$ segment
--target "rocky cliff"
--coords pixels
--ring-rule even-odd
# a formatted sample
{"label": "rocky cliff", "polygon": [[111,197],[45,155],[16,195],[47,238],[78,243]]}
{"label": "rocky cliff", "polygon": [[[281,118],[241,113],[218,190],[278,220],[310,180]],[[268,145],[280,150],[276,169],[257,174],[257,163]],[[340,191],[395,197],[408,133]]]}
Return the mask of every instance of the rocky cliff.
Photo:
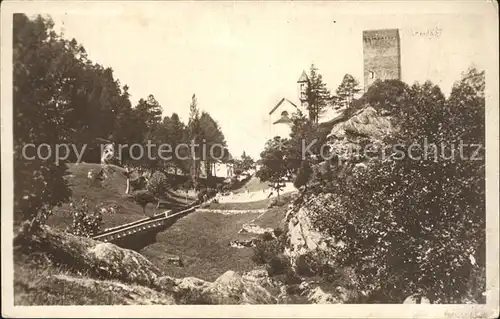
{"label": "rocky cliff", "polygon": [[[378,111],[374,108],[370,106],[366,106],[353,114],[352,116],[345,120],[334,124],[330,132],[327,137],[328,144],[332,152],[337,155],[342,162],[352,162],[357,163],[366,159],[363,155],[366,151],[370,152],[383,146],[383,140],[396,129],[393,123],[391,114],[383,110]],[[371,149],[367,149],[367,145],[370,145]]]}

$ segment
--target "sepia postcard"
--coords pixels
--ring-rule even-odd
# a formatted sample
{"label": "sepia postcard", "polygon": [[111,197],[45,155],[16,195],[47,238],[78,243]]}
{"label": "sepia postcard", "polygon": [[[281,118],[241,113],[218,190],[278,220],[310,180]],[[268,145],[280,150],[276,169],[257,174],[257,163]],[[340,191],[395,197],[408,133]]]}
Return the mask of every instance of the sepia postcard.
{"label": "sepia postcard", "polygon": [[2,317],[9,318],[223,318],[497,318],[499,314],[499,82],[498,3],[492,1],[6,1],[1,4]]}

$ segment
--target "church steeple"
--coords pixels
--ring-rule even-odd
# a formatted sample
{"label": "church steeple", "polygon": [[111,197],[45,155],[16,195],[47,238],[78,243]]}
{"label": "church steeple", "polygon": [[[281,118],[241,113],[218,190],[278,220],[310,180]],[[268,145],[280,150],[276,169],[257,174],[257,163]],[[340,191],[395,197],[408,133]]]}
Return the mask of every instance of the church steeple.
{"label": "church steeple", "polygon": [[309,80],[307,75],[304,70],[303,71],[300,77],[297,82],[300,83],[305,83],[309,81],[307,80]]}
{"label": "church steeple", "polygon": [[305,103],[307,103],[307,87],[309,80],[309,79],[305,71],[303,71],[297,82],[298,84],[298,89],[299,99],[301,103],[301,106],[305,106]]}

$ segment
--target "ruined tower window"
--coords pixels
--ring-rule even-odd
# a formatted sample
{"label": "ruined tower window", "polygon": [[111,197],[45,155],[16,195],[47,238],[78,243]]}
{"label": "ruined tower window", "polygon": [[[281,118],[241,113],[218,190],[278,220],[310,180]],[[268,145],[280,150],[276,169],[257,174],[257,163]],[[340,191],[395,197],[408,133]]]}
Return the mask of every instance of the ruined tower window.
{"label": "ruined tower window", "polygon": [[376,74],[372,71],[369,71],[369,77],[370,79],[374,79],[375,75]]}
{"label": "ruined tower window", "polygon": [[281,116],[286,117],[288,117],[288,112],[287,111],[283,111],[281,114]]}

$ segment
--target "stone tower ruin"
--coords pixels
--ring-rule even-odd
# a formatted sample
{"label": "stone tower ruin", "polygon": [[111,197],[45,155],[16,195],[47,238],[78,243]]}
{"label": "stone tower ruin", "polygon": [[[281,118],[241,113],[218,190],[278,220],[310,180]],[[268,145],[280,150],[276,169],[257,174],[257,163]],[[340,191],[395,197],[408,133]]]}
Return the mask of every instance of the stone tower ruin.
{"label": "stone tower ruin", "polygon": [[382,29],[380,30],[369,30],[363,31],[363,45],[364,67],[364,90],[366,91],[370,85],[378,79],[383,80],[394,79],[401,80],[401,65],[400,42],[399,29]]}

